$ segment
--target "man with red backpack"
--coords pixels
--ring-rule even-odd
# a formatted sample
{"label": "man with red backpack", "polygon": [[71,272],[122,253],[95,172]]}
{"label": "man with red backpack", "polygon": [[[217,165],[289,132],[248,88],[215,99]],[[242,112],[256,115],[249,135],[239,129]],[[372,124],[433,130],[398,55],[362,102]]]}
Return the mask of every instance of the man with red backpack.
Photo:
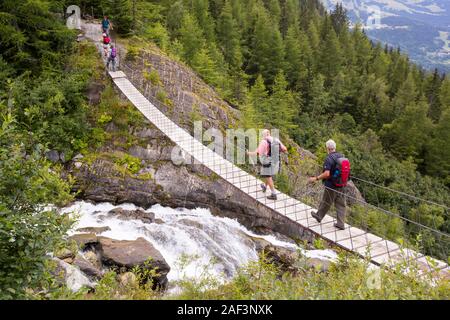
{"label": "man with red backpack", "polygon": [[323,196],[317,212],[311,212],[312,217],[316,219],[320,223],[323,218],[330,208],[332,204],[334,204],[337,212],[337,222],[333,225],[340,230],[345,230],[345,225],[344,223],[346,211],[346,201],[344,191],[344,189],[350,176],[350,162],[340,153],[336,152],[336,143],[331,139],[326,142],[326,146],[328,155],[325,161],[322,173],[318,176],[308,178],[309,182],[314,182],[320,180],[324,180],[324,184],[325,188]]}

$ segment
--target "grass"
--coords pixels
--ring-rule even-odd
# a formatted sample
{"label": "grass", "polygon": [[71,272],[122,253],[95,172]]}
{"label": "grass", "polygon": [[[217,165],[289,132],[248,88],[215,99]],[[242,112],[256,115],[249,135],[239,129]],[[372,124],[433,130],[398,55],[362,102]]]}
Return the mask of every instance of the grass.
{"label": "grass", "polygon": [[[446,300],[450,298],[450,285],[448,280],[443,279],[433,280],[432,276],[421,278],[417,277],[417,267],[412,264],[400,264],[393,270],[369,268],[370,263],[351,254],[343,252],[339,254],[337,263],[331,265],[327,272],[321,272],[313,268],[305,268],[304,258],[299,258],[295,265],[298,271],[294,274],[288,273],[282,274],[277,266],[269,262],[264,256],[260,257],[259,261],[251,262],[240,269],[232,280],[224,284],[215,277],[205,268],[200,277],[196,279],[183,278],[175,284],[181,289],[177,294],[165,295],[160,292],[149,290],[149,284],[144,281],[135,281],[125,285],[120,282],[116,274],[110,270],[98,283],[94,292],[90,292],[86,289],[76,293],[71,293],[64,287],[47,288],[46,299],[88,299],[92,300],[139,299],[145,300],[164,299],[186,299],[199,300],[216,299],[275,300],[279,299],[302,300],[330,299],[335,300],[360,300],[381,299],[420,300],[441,299]],[[136,268],[133,272],[137,279],[149,278]],[[29,298],[42,298],[42,293],[36,293]]]}

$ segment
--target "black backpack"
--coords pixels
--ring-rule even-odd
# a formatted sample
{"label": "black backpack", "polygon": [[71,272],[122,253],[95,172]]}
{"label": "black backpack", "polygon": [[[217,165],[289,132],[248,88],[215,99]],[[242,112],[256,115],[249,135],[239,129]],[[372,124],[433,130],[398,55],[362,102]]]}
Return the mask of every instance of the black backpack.
{"label": "black backpack", "polygon": [[[270,160],[269,163],[263,164],[263,167],[271,167],[272,163],[273,162],[271,158],[272,156],[272,142],[268,139],[266,139],[266,141],[268,144],[269,148],[268,152],[267,157],[271,159]],[[278,159],[281,163],[280,159],[281,159],[280,151],[278,150]],[[280,145],[281,144],[277,143],[278,144],[278,148],[279,150],[280,149]]]}

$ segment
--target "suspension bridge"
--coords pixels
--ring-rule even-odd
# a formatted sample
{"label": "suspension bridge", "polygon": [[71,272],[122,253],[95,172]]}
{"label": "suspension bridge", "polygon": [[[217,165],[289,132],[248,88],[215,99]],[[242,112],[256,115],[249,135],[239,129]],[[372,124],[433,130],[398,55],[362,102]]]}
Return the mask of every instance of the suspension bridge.
{"label": "suspension bridge", "polygon": [[[311,211],[315,211],[316,209],[300,201],[281,192],[277,193],[278,200],[269,200],[261,189],[260,185],[262,181],[238,167],[197,140],[187,131],[176,124],[152,103],[133,84],[133,72],[130,79],[124,71],[109,71],[109,75],[116,86],[125,97],[157,128],[163,133],[186,154],[190,156],[233,186],[237,192],[248,198],[249,202],[253,201],[268,208],[277,214],[282,215],[294,221],[302,228],[307,229],[315,235],[334,245],[363,257],[369,256],[373,264],[391,267],[403,262],[414,262],[419,268],[420,273],[438,272],[446,277],[450,276],[450,270],[447,263],[428,256],[415,250],[403,247],[399,244],[385,238],[376,235],[365,229],[346,224],[344,230],[340,230],[333,227],[337,219],[327,214],[319,224],[311,215]],[[95,28],[84,28],[87,37],[97,41],[101,38],[99,26],[95,24]],[[448,241],[449,235],[424,225],[419,225],[431,232],[438,232]],[[391,214],[387,210],[384,214]],[[363,205],[370,205],[364,202]],[[405,221],[410,223],[415,221]]]}

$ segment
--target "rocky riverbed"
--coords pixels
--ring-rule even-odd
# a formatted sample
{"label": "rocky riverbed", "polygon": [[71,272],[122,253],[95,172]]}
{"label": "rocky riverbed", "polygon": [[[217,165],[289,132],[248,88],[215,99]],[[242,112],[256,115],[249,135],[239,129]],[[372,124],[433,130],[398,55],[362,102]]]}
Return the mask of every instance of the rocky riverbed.
{"label": "rocky riverbed", "polygon": [[284,271],[295,272],[299,260],[303,260],[304,266],[317,268],[324,271],[336,258],[336,253],[330,250],[306,250],[297,246],[293,241],[280,235],[260,235],[253,233],[233,219],[215,216],[207,209],[201,208],[188,209],[164,207],[158,204],[152,206],[147,210],[128,203],[117,206],[109,203],[92,203],[79,200],[70,206],[62,209],[60,213],[69,213],[78,217],[78,221],[67,236],[78,244],[78,252],[64,251],[57,253],[55,258],[68,286],[75,292],[82,286],[95,287],[95,282],[102,278],[105,272],[113,267],[121,281],[128,281],[130,276],[128,272],[135,267],[157,269],[158,275],[150,279],[153,283],[153,289],[169,289],[176,286],[177,280],[186,279],[198,279],[206,272],[223,281],[231,279],[240,267],[258,259],[258,253],[263,252]]}

